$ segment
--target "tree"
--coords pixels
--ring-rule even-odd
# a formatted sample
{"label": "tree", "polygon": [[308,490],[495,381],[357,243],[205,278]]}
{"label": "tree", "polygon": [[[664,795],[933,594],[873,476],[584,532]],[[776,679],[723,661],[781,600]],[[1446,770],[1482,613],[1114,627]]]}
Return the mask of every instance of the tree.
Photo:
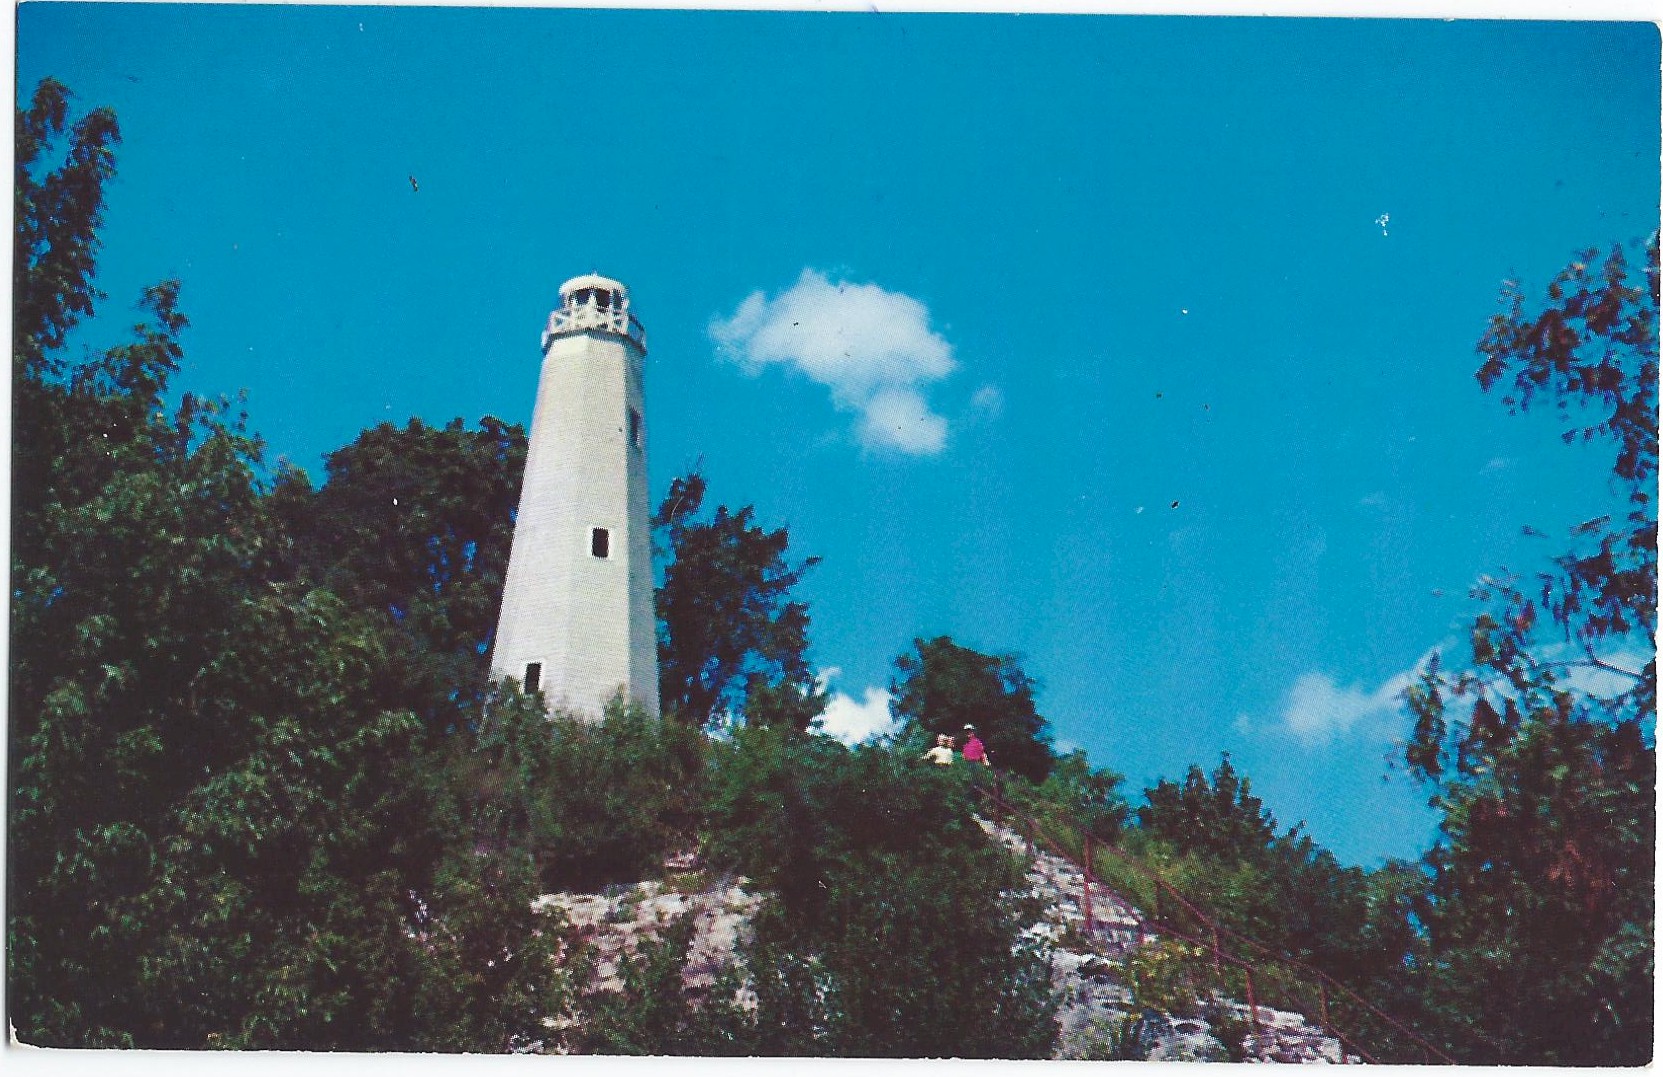
{"label": "tree", "polygon": [[1077,749],[1065,755],[1056,757],[1049,775],[1035,792],[1042,802],[1056,805],[1099,840],[1113,843],[1119,839],[1129,816],[1129,807],[1118,791],[1125,777],[1107,768],[1093,768],[1084,749]]}
{"label": "tree", "polygon": [[[134,342],[68,371],[67,381],[31,374],[20,397],[36,403],[60,451],[41,463],[40,486],[19,491],[13,563],[11,719],[12,807],[11,940],[27,1019],[18,1025],[53,1042],[119,1043],[142,1013],[132,965],[145,938],[133,936],[131,907],[158,879],[157,858],[166,839],[156,827],[205,776],[234,764],[249,741],[222,726],[219,689],[237,664],[232,643],[266,598],[249,569],[268,558],[276,537],[258,505],[257,444],[216,408],[186,397],[168,422],[160,398],[179,356],[177,286],[166,283],[146,295],[149,317]],[[102,992],[76,991],[75,982],[103,969]]]}
{"label": "tree", "polygon": [[665,710],[700,728],[737,714],[760,724],[775,723],[802,730],[823,711],[825,703],[807,659],[809,616],[807,604],[790,596],[804,575],[820,559],[811,557],[795,564],[788,559],[788,529],[765,530],[754,522],[755,512],[749,505],[735,512],[722,505],[706,518],[702,513],[707,488],[704,477],[696,472],[673,481],[653,521],[665,567],[662,586],[657,591],[661,696]]}
{"label": "tree", "polygon": [[[1370,997],[1390,996],[1400,1002],[1415,949],[1409,910],[1401,897],[1413,888],[1398,868],[1387,868],[1378,879],[1360,868],[1345,865],[1296,826],[1280,833],[1275,819],[1225,753],[1210,776],[1192,764],[1182,784],[1163,779],[1146,791],[1131,844],[1156,864],[1165,880],[1205,909],[1217,923],[1276,952],[1314,966]],[[1393,1029],[1371,1027],[1370,1050],[1392,1048]],[[1185,924],[1187,909],[1167,907],[1166,914]]]}
{"label": "tree", "polygon": [[47,82],[19,119],[17,395],[20,474],[15,492],[9,744],[8,984],[13,1025],[26,1043],[68,1046],[502,1049],[552,1007],[557,973],[545,959],[559,926],[531,913],[533,877],[488,849],[478,853],[444,759],[425,748],[420,720],[405,706],[400,637],[382,615],[362,612],[295,571],[295,540],[265,478],[262,446],[229,401],[166,400],[183,355],[177,282],[149,288],[131,341],[74,363],[61,357],[68,330],[92,310],[91,261],[115,120],[101,111],[71,127],[67,162],[52,172],[39,163],[67,122],[67,91]]}
{"label": "tree", "polygon": [[292,536],[301,575],[359,608],[377,611],[396,629],[404,672],[404,703],[438,733],[455,726],[484,690],[512,536],[526,449],[524,429],[487,416],[471,431],[458,418],[440,429],[413,418],[403,429],[384,422],[363,432],[350,444],[325,456],[327,483],[314,493],[303,475],[290,470],[279,477],[273,498]]}
{"label": "tree", "polygon": [[64,346],[69,331],[93,310],[94,301],[101,298],[92,281],[104,205],[104,186],[115,172],[114,148],[121,140],[115,114],[108,107],[92,110],[73,124],[64,160],[58,168],[41,171],[41,162],[65,132],[72,94],[59,82],[48,78],[39,83],[28,110],[17,110],[14,167],[14,379],[37,378],[58,368],[52,353]]}
{"label": "tree", "polygon": [[1259,856],[1276,838],[1276,819],[1264,809],[1262,800],[1251,793],[1251,779],[1238,773],[1225,752],[1210,778],[1196,765],[1191,765],[1182,786],[1168,779],[1160,779],[1156,786],[1145,791],[1146,805],[1137,810],[1138,823],[1145,835],[1172,844],[1181,852],[1200,852],[1220,860]]}
{"label": "tree", "polygon": [[898,677],[891,685],[894,713],[934,734],[948,734],[962,740],[966,723],[975,726],[996,768],[1021,775],[1034,783],[1043,782],[1052,767],[1048,723],[1036,712],[1033,681],[1021,668],[1015,656],[992,656],[959,645],[946,635],[931,640],[915,639],[913,653],[903,654],[895,661]]}
{"label": "tree", "polygon": [[1532,579],[1487,577],[1473,595],[1487,606],[1472,623],[1470,662],[1452,670],[1434,659],[1407,697],[1416,724],[1405,756],[1412,772],[1429,785],[1441,816],[1441,838],[1426,860],[1434,876],[1427,910],[1435,1009],[1449,1016],[1444,1035],[1466,1061],[1636,1065],[1650,1060],[1653,1029],[1656,661],[1656,550],[1658,244],[1653,235],[1639,281],[1621,248],[1584,252],[1548,286],[1545,304],[1529,310],[1512,282],[1482,341],[1478,382],[1516,413],[1551,404],[1565,421],[1564,439],[1612,445],[1611,483],[1627,508],[1571,528],[1567,549]]}
{"label": "tree", "polygon": [[39,545],[27,506],[40,503],[47,495],[47,469],[65,453],[70,425],[61,413],[68,403],[60,378],[64,361],[57,355],[71,331],[101,297],[91,281],[104,207],[104,186],[114,173],[114,148],[121,140],[115,116],[109,109],[95,109],[72,125],[62,159],[49,168],[46,160],[60,143],[68,124],[70,92],[53,79],[41,81],[27,110],[17,110],[14,149],[13,428],[13,552],[27,554]]}

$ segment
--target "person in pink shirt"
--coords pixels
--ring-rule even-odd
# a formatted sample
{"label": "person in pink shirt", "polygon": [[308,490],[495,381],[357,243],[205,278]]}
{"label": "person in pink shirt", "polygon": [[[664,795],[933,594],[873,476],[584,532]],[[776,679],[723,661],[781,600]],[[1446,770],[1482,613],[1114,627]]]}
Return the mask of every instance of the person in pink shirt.
{"label": "person in pink shirt", "polygon": [[963,759],[968,763],[979,763],[985,767],[991,767],[991,763],[984,744],[979,738],[973,725],[966,724],[964,728],[966,739],[962,752]]}

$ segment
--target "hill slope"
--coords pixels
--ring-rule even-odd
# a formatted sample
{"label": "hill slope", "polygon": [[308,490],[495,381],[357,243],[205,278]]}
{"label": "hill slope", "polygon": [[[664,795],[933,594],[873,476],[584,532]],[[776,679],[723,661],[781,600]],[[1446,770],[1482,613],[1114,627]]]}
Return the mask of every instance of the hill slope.
{"label": "hill slope", "polygon": [[[1025,932],[1051,947],[1053,988],[1058,995],[1060,1035],[1054,1057],[1061,1059],[1138,1058],[1169,1061],[1360,1062],[1303,1015],[1259,1005],[1252,1011],[1240,1000],[1217,998],[1197,1012],[1167,1013],[1135,1006],[1132,986],[1138,957],[1163,941],[1144,913],[1099,883],[1092,884],[1090,927],[1082,906],[1085,878],[1075,864],[1041,849],[1029,849],[1021,834],[978,818],[985,833],[1028,861],[1027,883],[1043,914]],[[560,909],[593,956],[588,992],[618,991],[622,986],[622,966],[648,943],[662,942],[678,923],[691,925],[681,985],[695,1001],[707,998],[722,969],[738,961],[763,898],[744,876],[708,877],[694,853],[667,861],[665,878],[595,893],[553,893],[538,899],[538,907]],[[741,1005],[753,1004],[748,988],[740,987],[736,996]],[[551,1018],[546,1024],[556,1033],[572,1019]],[[543,1050],[543,1044],[526,1044],[527,1051]]]}

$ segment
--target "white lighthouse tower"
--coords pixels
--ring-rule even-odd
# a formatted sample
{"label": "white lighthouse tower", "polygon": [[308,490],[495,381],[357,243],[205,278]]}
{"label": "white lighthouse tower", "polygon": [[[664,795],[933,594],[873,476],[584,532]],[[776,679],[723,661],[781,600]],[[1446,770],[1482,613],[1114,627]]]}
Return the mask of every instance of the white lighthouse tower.
{"label": "white lighthouse tower", "polygon": [[542,363],[521,493],[492,659],[492,676],[517,678],[528,691],[540,688],[552,704],[598,719],[605,702],[620,690],[656,716],[660,712],[646,471],[643,375],[646,333],[630,309],[628,290],[618,281],[591,274],[566,281],[542,338]]}

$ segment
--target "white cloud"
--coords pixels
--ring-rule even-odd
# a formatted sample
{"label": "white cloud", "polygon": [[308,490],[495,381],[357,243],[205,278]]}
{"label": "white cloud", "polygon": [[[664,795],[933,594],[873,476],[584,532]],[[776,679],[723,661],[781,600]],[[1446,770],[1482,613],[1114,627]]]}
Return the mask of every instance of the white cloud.
{"label": "white cloud", "polygon": [[864,692],[864,698],[860,702],[841,692],[833,692],[824,714],[818,719],[821,731],[851,746],[895,731],[900,727],[890,711],[891,693],[880,687],[867,687]]}
{"label": "white cloud", "polygon": [[1320,672],[1307,673],[1298,678],[1288,693],[1282,715],[1284,729],[1310,747],[1350,733],[1361,726],[1366,731],[1396,718],[1401,709],[1403,693],[1416,675],[1412,669],[1393,676],[1372,691],[1354,686],[1340,686],[1332,677]]}
{"label": "white cloud", "polygon": [[[1462,656],[1454,639],[1444,639],[1409,670],[1394,675],[1372,690],[1359,686],[1342,686],[1324,672],[1311,672],[1300,676],[1289,690],[1281,713],[1281,729],[1311,748],[1354,733],[1379,739],[1404,736],[1408,728],[1402,693],[1415,682],[1433,654],[1443,654],[1446,660]],[[1534,652],[1539,662],[1568,664],[1556,670],[1560,686],[1596,699],[1610,699],[1634,687],[1634,677],[1581,663],[1587,654],[1572,643],[1545,644]],[[1651,659],[1651,651],[1625,645],[1602,657],[1602,661],[1621,670],[1638,671]],[[1235,729],[1244,734],[1257,727],[1245,714],[1236,718]]]}
{"label": "white cloud", "polygon": [[887,448],[914,455],[936,455],[945,445],[947,424],[944,418],[931,412],[923,396],[913,389],[888,388],[879,391],[866,403],[858,429],[863,444],[871,448]]}
{"label": "white cloud", "polygon": [[730,318],[713,320],[708,331],[723,353],[753,375],[775,364],[791,369],[828,388],[835,407],[860,413],[857,431],[865,447],[917,455],[937,455],[946,444],[947,420],[930,409],[922,388],[951,374],[957,366],[951,345],[929,327],[929,311],[918,299],[871,284],[835,283],[819,271],[805,269],[793,287],[770,299],[760,290],[745,298]]}

